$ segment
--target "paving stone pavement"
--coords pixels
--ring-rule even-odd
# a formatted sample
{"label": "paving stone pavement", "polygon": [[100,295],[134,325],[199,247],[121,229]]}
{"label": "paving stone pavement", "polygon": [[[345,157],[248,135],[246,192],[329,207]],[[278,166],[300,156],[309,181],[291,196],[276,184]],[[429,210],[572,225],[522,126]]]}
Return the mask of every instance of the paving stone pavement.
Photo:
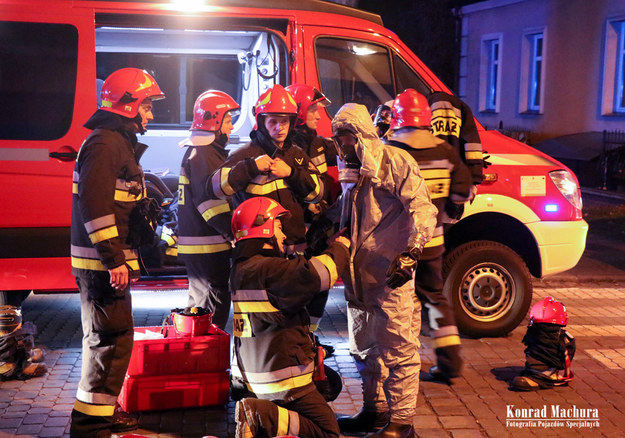
{"label": "paving stone pavement", "polygon": [[[552,437],[590,436],[625,437],[625,275],[618,277],[601,275],[608,267],[591,263],[588,269],[596,271],[594,276],[576,273],[534,281],[534,303],[548,294],[565,303],[570,317],[568,329],[576,338],[577,350],[573,364],[576,377],[570,386],[540,392],[522,393],[509,391],[507,381],[519,371],[524,363],[522,339],[526,328],[525,322],[504,338],[463,339],[464,374],[450,386],[429,382],[421,382],[415,428],[419,437],[513,437],[540,436]],[[47,350],[46,363],[50,370],[45,376],[25,381],[0,382],[0,437],[67,437],[69,428],[69,418],[80,373],[80,308],[78,294],[32,295],[23,305],[25,320],[34,322],[39,330],[36,343]],[[207,435],[225,438],[234,436],[234,402],[222,407],[206,407],[139,413],[140,429],[135,432],[150,437],[200,437]],[[351,415],[359,411],[362,401],[360,381],[355,365],[348,352],[346,310],[341,288],[333,288],[320,328],[320,340],[336,346],[336,355],[325,362],[341,374],[344,385],[343,393],[331,404],[336,413]],[[135,326],[159,326],[169,309],[185,305],[186,290],[172,291],[133,291]],[[592,428],[573,425],[565,419],[558,422],[515,422],[517,410],[536,410],[544,407],[550,419],[552,407],[578,411],[571,413],[586,417],[589,409],[597,410],[599,425]],[[421,360],[426,371],[434,362],[431,338],[422,335]]]}

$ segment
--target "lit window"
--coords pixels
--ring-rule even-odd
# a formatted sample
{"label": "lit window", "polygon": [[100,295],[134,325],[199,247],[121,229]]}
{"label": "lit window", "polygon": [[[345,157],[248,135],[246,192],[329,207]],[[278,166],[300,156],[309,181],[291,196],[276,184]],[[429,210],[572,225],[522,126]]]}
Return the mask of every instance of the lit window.
{"label": "lit window", "polygon": [[616,65],[617,63],[617,81],[616,81],[614,106],[615,112],[625,112],[625,21],[621,21],[619,24],[619,30],[618,47]]}
{"label": "lit window", "polygon": [[486,108],[490,110],[496,110],[498,81],[499,61],[499,50],[500,44],[498,40],[490,40],[489,55],[489,67],[487,91],[487,95]]}
{"label": "lit window", "polygon": [[483,37],[480,85],[481,94],[480,99],[480,107],[481,111],[494,112],[499,112],[499,101],[501,81],[501,37],[488,37]]}
{"label": "lit window", "polygon": [[617,19],[608,20],[606,28],[605,43],[604,64],[602,98],[602,114],[607,115],[625,115],[625,17],[620,17]]}
{"label": "lit window", "polygon": [[528,107],[530,110],[539,111],[541,107],[541,102],[540,95],[541,91],[542,75],[543,51],[543,34],[535,34],[531,36],[531,63]]}

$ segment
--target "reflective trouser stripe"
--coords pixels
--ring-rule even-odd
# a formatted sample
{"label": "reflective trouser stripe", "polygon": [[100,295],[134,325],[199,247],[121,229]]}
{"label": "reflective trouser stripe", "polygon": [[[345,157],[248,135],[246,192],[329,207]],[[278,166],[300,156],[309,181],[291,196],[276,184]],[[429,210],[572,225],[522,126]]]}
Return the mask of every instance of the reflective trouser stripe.
{"label": "reflective trouser stripe", "polygon": [[460,345],[460,339],[458,335],[449,335],[447,336],[439,337],[434,339],[434,348],[442,348],[455,345]]}
{"label": "reflective trouser stripe", "polygon": [[74,404],[74,410],[90,416],[110,416],[114,415],[115,405],[94,405],[83,402],[77,399]]}

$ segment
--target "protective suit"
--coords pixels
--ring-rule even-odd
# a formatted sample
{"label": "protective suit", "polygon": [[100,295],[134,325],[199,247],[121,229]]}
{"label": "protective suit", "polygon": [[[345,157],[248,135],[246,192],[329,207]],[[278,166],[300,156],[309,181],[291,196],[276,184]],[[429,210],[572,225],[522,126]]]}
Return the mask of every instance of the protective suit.
{"label": "protective suit", "polygon": [[[404,248],[422,247],[430,239],[435,228],[437,210],[431,202],[427,188],[415,160],[406,151],[382,144],[365,106],[356,104],[346,104],[337,113],[332,123],[334,133],[349,132],[357,138],[355,150],[361,165],[352,187],[345,184],[344,198],[350,208],[344,208],[341,221],[349,224],[352,242],[349,264],[349,274],[343,277],[348,310],[348,325],[350,336],[350,351],[356,360],[363,382],[364,411],[390,412],[390,422],[405,425],[412,424],[416,411],[420,365],[420,359],[418,355],[421,305],[415,294],[413,280],[395,288],[388,287],[385,282],[389,266]],[[350,214],[347,221],[344,214]]]}

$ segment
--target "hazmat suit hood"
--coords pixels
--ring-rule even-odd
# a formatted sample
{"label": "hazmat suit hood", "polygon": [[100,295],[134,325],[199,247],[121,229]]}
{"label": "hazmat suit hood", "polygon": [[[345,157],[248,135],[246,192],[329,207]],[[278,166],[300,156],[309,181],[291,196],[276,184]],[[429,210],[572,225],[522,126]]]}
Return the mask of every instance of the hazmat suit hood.
{"label": "hazmat suit hood", "polygon": [[381,148],[383,144],[379,137],[375,126],[372,121],[367,109],[364,105],[353,103],[347,103],[339,109],[332,121],[332,129],[335,134],[340,130],[346,130],[355,135],[358,141],[355,147],[357,156],[362,164],[360,174],[371,178],[374,183],[380,181],[377,177],[380,162]]}

